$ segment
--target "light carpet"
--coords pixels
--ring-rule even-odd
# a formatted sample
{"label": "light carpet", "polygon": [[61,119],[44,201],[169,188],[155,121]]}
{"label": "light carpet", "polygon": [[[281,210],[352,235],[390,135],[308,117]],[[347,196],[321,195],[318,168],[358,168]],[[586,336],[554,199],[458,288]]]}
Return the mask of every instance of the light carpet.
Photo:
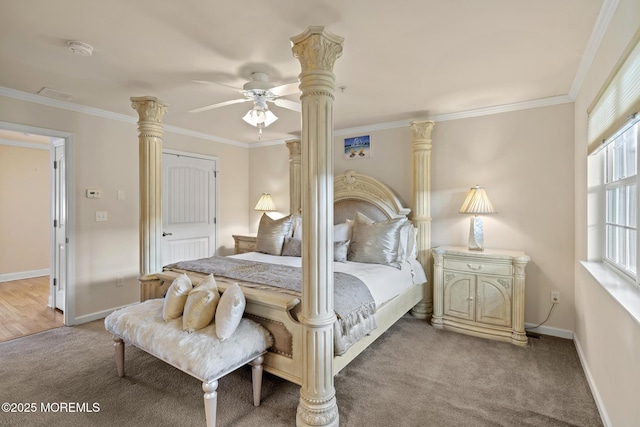
{"label": "light carpet", "polygon": [[[544,336],[540,339],[531,339],[527,347],[521,347],[434,329],[423,321],[406,315],[334,379],[341,426],[457,426],[602,426],[601,421],[572,341]],[[201,382],[133,347],[126,347],[126,377],[117,377],[111,335],[105,331],[102,320],[83,325],[59,328],[0,344],[0,401],[14,404],[12,409],[36,409],[28,413],[0,412],[0,426],[150,426],[203,426],[205,422]],[[251,371],[249,367],[244,367],[220,379],[218,391],[218,426],[294,426],[300,387],[265,372],[263,381],[262,403],[259,408],[252,405]]]}

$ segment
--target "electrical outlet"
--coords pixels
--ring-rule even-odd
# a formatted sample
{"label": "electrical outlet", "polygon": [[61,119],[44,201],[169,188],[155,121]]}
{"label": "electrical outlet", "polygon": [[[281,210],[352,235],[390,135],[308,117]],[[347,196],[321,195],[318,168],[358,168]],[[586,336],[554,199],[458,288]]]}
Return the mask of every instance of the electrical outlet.
{"label": "electrical outlet", "polygon": [[117,278],[116,279],[116,287],[123,287],[124,285],[124,278],[120,277],[119,277]]}
{"label": "electrical outlet", "polygon": [[551,294],[551,302],[554,303],[559,303],[560,301],[560,292],[558,291],[552,291]]}

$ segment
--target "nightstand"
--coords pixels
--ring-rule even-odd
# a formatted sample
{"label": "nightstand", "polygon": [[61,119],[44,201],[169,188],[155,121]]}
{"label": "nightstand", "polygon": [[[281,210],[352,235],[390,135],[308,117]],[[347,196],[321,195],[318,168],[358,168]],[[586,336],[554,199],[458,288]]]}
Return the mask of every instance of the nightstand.
{"label": "nightstand", "polygon": [[525,253],[518,251],[487,249],[483,251],[473,251],[463,247],[439,247],[432,250],[434,261],[434,308],[431,323],[435,328],[452,330],[470,335],[509,342],[523,346],[527,344],[527,338],[524,328],[525,286],[525,268],[530,259]]}
{"label": "nightstand", "polygon": [[257,235],[231,235],[234,239],[235,243],[234,250],[235,248],[235,254],[239,254],[249,252],[255,252],[257,245]]}

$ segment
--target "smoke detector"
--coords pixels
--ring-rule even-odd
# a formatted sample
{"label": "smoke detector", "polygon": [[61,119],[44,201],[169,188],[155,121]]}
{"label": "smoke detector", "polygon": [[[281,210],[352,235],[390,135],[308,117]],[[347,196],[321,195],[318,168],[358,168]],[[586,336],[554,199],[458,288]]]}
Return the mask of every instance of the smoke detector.
{"label": "smoke detector", "polygon": [[67,41],[67,44],[70,51],[76,54],[83,56],[92,56],[93,47],[86,43],[78,41]]}

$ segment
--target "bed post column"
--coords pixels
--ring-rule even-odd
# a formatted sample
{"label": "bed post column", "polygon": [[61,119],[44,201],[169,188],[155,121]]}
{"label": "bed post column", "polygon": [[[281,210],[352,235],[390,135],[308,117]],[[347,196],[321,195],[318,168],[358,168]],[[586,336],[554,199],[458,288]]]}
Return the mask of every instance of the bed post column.
{"label": "bed post column", "polygon": [[427,120],[425,121],[414,121],[410,122],[411,135],[412,157],[412,206],[413,214],[412,219],[417,231],[417,259],[424,268],[428,281],[426,286],[424,299],[411,310],[414,317],[430,320],[429,319],[433,311],[433,284],[431,242],[431,212],[430,207],[431,175],[431,149],[432,145],[431,134],[435,121]]}
{"label": "bed post column", "polygon": [[302,172],[301,165],[301,144],[300,140],[290,140],[285,142],[289,151],[289,182],[290,204],[290,213],[295,214],[299,214],[302,208],[301,195],[301,176]]}
{"label": "bed post column", "polygon": [[161,245],[162,241],[162,170],[161,166],[162,154],[162,137],[163,133],[162,118],[166,111],[167,106],[154,97],[146,96],[144,97],[131,97],[131,105],[139,114],[138,128],[139,132],[139,170],[140,192],[140,269],[141,281],[145,283],[153,280],[153,274],[162,271]]}
{"label": "bed post column", "polygon": [[336,320],[333,297],[333,98],[335,78],[333,68],[335,61],[342,53],[343,38],[325,31],[324,27],[309,27],[304,33],[291,38],[293,54],[301,63],[300,84],[302,108],[302,171],[302,207],[304,214],[303,228],[302,289],[302,306],[300,317],[303,327],[302,349],[303,355],[302,384],[296,419],[296,426],[339,426],[339,420],[333,377],[333,325]]}

